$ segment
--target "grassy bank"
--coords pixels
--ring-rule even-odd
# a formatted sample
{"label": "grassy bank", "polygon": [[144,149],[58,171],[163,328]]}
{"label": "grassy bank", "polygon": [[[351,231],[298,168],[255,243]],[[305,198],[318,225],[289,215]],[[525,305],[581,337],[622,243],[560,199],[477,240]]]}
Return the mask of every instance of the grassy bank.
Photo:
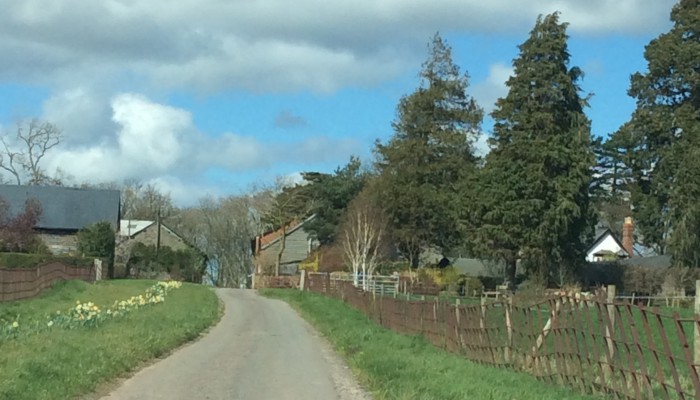
{"label": "grassy bank", "polygon": [[0,339],[0,399],[68,399],[94,391],[101,383],[123,375],[137,367],[143,362],[162,355],[169,350],[195,338],[218,319],[219,311],[218,299],[210,289],[198,285],[186,284],[168,293],[163,303],[144,306],[125,315],[102,322],[97,326],[84,326],[68,329],[57,327],[44,331],[22,333],[21,329],[59,311],[65,312],[75,305],[76,301],[93,303],[104,309],[115,302],[142,294],[156,282],[150,281],[121,280],[90,284],[78,281],[64,282],[38,298],[10,303],[0,303],[0,319],[20,322],[17,337]]}
{"label": "grassy bank", "polygon": [[551,386],[527,375],[508,370],[474,364],[458,356],[439,350],[421,338],[400,335],[380,327],[370,321],[362,314],[339,301],[316,294],[294,290],[276,290],[268,289],[260,292],[267,296],[282,299],[297,308],[336,348],[347,360],[349,364],[357,373],[362,381],[374,394],[376,399],[415,399],[428,400],[459,399],[554,400],[593,399],[597,397],[580,395],[566,388]]}

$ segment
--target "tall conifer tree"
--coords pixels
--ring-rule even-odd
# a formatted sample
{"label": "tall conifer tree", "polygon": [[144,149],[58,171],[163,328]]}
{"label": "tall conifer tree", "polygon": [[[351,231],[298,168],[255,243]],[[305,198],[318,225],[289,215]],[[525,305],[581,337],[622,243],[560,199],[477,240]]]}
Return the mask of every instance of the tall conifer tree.
{"label": "tall conifer tree", "polygon": [[651,41],[645,48],[645,57],[648,63],[648,72],[633,74],[629,94],[637,100],[637,107],[631,119],[618,134],[625,134],[634,149],[632,170],[635,178],[632,202],[641,240],[661,253],[671,251],[676,265],[700,267],[700,160],[700,0],[682,0],[672,8],[671,20],[674,24],[670,31]]}
{"label": "tall conifer tree", "polygon": [[480,128],[484,112],[466,92],[469,76],[460,74],[459,67],[453,62],[451,47],[437,34],[429,47],[430,54],[420,73],[421,85],[415,92],[402,98],[398,106],[398,116],[393,125],[394,135],[387,144],[376,143],[377,167],[380,173],[380,197],[387,211],[393,230],[393,234],[412,263],[417,266],[419,253],[431,245],[444,251],[460,243],[459,231],[457,227],[459,208],[457,185],[464,175],[473,173],[477,158],[473,154],[472,144]]}
{"label": "tall conifer tree", "polygon": [[559,22],[557,13],[539,18],[528,39],[519,48],[521,53],[514,61],[514,75],[506,82],[509,89],[507,97],[498,100],[492,115],[495,121],[490,153],[479,180],[479,200],[475,209],[475,229],[472,234],[477,251],[483,256],[500,259],[508,263],[508,279],[513,282],[516,263],[519,259],[541,278],[561,284],[569,280],[575,266],[584,260],[584,247],[591,235],[594,219],[589,197],[594,157],[591,146],[590,123],[583,111],[588,101],[581,97],[578,82],[583,73],[576,67],[569,68],[566,28],[567,24]]}

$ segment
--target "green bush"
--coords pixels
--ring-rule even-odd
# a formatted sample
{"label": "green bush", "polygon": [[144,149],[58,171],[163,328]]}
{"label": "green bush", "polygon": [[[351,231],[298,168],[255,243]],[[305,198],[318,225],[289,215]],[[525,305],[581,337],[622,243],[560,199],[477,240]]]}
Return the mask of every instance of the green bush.
{"label": "green bush", "polygon": [[56,256],[49,254],[8,253],[0,253],[0,267],[11,269],[32,269],[38,266],[47,264],[53,262],[60,262],[64,264],[81,267],[89,267],[93,265],[93,259],[89,258],[62,256]]}
{"label": "green bush", "polygon": [[191,282],[200,283],[201,278],[204,273],[206,265],[204,256],[195,250],[191,249],[179,250],[174,250],[167,246],[162,246],[158,249],[153,245],[146,245],[140,242],[133,245],[126,268],[130,276],[132,270],[135,277],[155,277],[162,273],[168,273],[172,278]]}
{"label": "green bush", "polygon": [[78,251],[85,256],[101,258],[107,262],[108,268],[108,277],[113,279],[114,275],[115,233],[109,222],[99,222],[84,228],[78,232]]}
{"label": "green bush", "polygon": [[470,296],[474,295],[479,296],[483,293],[484,287],[481,279],[474,277],[462,275],[458,282],[458,290],[462,295],[466,296]]}

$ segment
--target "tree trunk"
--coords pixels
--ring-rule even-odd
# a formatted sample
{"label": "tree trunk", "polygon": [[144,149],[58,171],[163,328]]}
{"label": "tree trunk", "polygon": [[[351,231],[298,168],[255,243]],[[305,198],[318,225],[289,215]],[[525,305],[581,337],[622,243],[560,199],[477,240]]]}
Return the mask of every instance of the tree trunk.
{"label": "tree trunk", "polygon": [[280,239],[281,241],[280,245],[280,249],[277,255],[276,263],[275,268],[275,276],[279,276],[281,261],[286,245],[286,227],[283,226]]}
{"label": "tree trunk", "polygon": [[507,285],[508,289],[513,290],[515,289],[515,284],[517,265],[517,258],[513,258],[512,260],[508,260],[506,267],[505,274],[504,284]]}

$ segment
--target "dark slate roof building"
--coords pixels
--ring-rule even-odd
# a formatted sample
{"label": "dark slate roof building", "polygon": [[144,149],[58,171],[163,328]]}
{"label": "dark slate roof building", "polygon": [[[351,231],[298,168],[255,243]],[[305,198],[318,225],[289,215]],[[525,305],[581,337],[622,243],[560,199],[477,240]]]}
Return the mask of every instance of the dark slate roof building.
{"label": "dark slate roof building", "polygon": [[9,205],[9,215],[14,216],[24,211],[26,201],[33,199],[37,200],[42,206],[42,214],[35,228],[44,231],[77,231],[85,227],[98,222],[109,222],[116,232],[119,228],[120,212],[120,192],[116,190],[92,189],[83,189],[48,186],[34,186],[0,185],[0,197]]}

